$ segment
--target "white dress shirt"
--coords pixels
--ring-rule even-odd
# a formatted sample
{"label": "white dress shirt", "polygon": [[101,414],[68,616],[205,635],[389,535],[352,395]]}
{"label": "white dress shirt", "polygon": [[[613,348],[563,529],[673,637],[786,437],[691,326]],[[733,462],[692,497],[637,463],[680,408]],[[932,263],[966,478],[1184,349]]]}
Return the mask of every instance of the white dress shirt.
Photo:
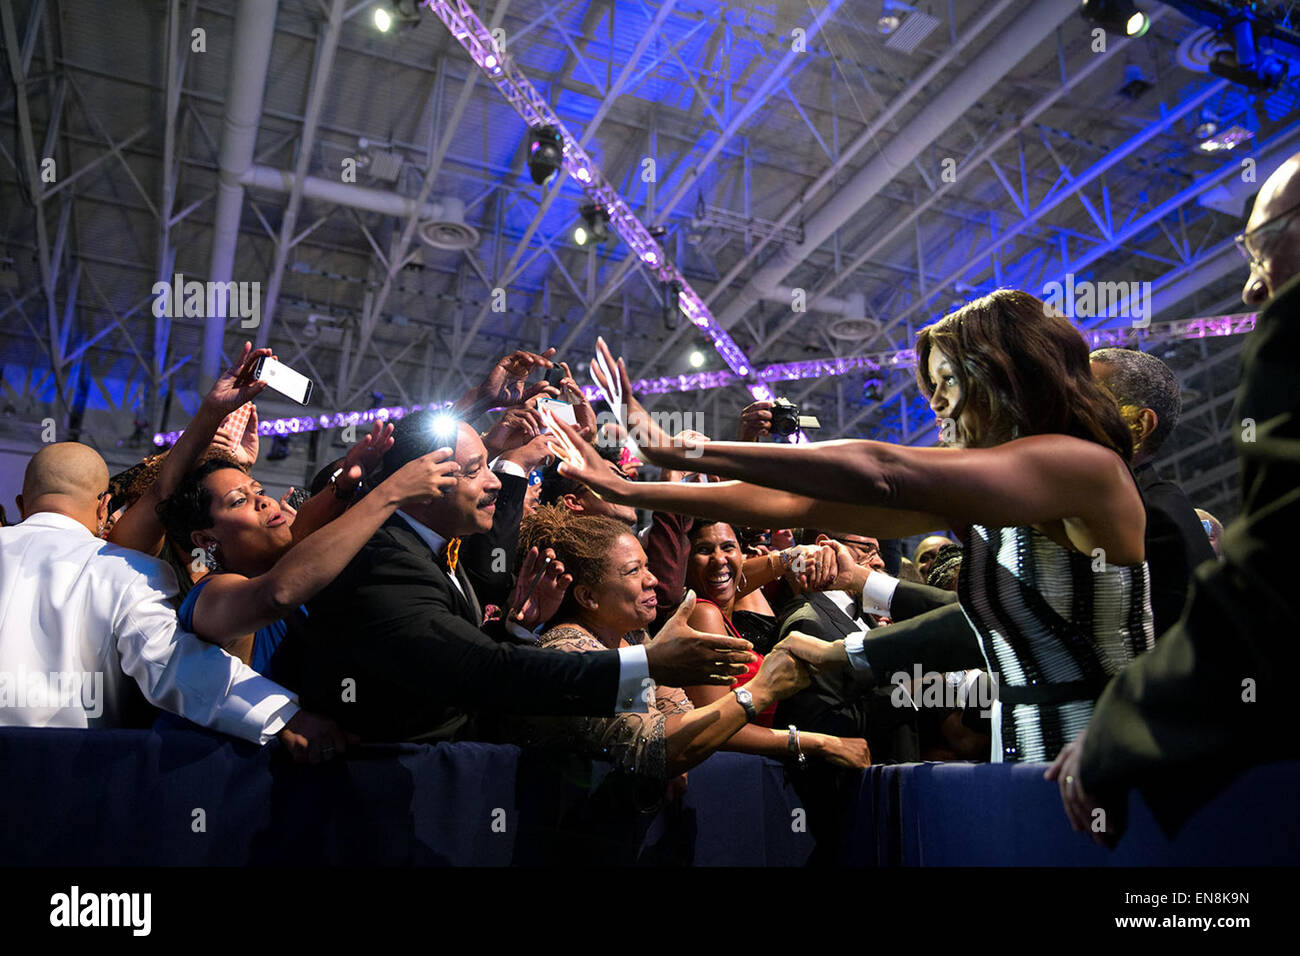
{"label": "white dress shirt", "polygon": [[[862,589],[861,605],[863,614],[871,614],[889,616],[891,612],[892,598],[898,586],[898,579],[882,572],[873,570],[868,575]],[[870,666],[863,648],[870,625],[861,621],[862,629],[845,637],[845,649],[851,664],[856,670],[867,670]]]}
{"label": "white dress shirt", "polygon": [[43,512],[32,515],[16,527],[0,528],[0,725],[77,728],[111,728],[120,725],[125,679],[133,678],[151,703],[199,724],[247,740],[265,744],[299,709],[292,694],[217,647],[182,629],[170,601],[178,592],[175,574],[165,562],[96,538],[84,525],[62,514]]}
{"label": "white dress shirt", "polygon": [[[650,678],[648,661],[644,646],[635,645],[619,649],[619,678],[614,713],[647,713],[654,698],[654,683]],[[441,555],[447,539],[399,509],[396,514],[403,518],[417,535],[424,541],[436,556]],[[524,628],[516,622],[506,620],[506,626],[513,634],[533,643],[537,643],[537,634]],[[447,575],[460,592],[469,600],[456,574]]]}

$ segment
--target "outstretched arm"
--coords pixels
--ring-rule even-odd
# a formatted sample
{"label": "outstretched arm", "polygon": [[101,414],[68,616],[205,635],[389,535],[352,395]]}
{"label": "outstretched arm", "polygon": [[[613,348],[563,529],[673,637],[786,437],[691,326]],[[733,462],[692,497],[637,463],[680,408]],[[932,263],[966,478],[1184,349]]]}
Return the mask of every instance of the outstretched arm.
{"label": "outstretched arm", "polygon": [[563,459],[559,472],[591,487],[602,499],[649,509],[716,520],[751,527],[814,527],[832,531],[902,537],[949,525],[948,519],[931,514],[821,500],[736,481],[708,483],[632,482],[614,475],[594,448],[584,443],[568,423],[557,422],[551,436],[553,448]]}
{"label": "outstretched arm", "polygon": [[198,597],[194,611],[194,630],[204,639],[220,645],[269,625],[318,593],[344,569],[381,525],[400,507],[436,497],[455,484],[456,465],[450,449],[443,448],[408,463],[348,511],[293,546],[267,573],[250,578],[237,574],[216,574]]}
{"label": "outstretched arm", "polygon": [[1145,527],[1145,512],[1125,462],[1118,455],[1097,443],[1063,435],[1037,435],[982,449],[920,448],[863,440],[838,440],[796,446],[745,442],[688,442],[667,437],[634,399],[623,360],[614,361],[602,339],[597,345],[609,366],[616,367],[628,405],[628,420],[647,459],[664,467],[692,469],[818,499],[945,516],[929,527],[961,527],[974,523],[995,526],[1023,526],[1076,518],[1085,532],[1075,543],[1081,547],[1091,539],[1120,558],[1143,559],[1133,537],[1116,529]]}

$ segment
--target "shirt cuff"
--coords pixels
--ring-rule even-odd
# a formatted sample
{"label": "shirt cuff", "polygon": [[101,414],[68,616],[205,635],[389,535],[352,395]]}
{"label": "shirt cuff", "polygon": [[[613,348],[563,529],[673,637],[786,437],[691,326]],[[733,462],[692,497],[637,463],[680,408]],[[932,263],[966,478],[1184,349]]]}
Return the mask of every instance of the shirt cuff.
{"label": "shirt cuff", "polygon": [[650,676],[648,660],[644,646],[634,645],[619,649],[619,678],[614,713],[648,713],[655,693],[655,685]]}
{"label": "shirt cuff", "polygon": [[507,631],[513,636],[529,643],[538,644],[541,631],[545,625],[539,626],[536,630],[530,631],[514,620],[507,620],[505,624]]}
{"label": "shirt cuff", "polygon": [[844,637],[844,645],[846,653],[854,671],[860,673],[870,671],[870,665],[865,654],[864,645],[867,635],[867,631],[863,630]]}
{"label": "shirt cuff", "polygon": [[503,459],[499,457],[491,462],[489,466],[490,470],[497,473],[511,475],[526,479],[528,475],[521,465],[513,461]]}
{"label": "shirt cuff", "polygon": [[867,577],[863,586],[861,604],[864,613],[888,616],[891,612],[892,599],[898,584],[898,579],[882,572],[872,571]]}

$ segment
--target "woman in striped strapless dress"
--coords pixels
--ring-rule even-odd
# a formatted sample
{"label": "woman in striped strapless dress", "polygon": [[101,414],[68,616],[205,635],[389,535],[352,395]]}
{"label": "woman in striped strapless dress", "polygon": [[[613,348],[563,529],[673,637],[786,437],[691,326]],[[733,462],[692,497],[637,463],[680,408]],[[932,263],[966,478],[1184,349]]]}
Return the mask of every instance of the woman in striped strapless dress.
{"label": "woman in striped strapless dress", "polygon": [[[959,309],[917,334],[916,383],[938,419],[941,447],[920,448],[866,440],[840,440],[798,445],[721,442],[687,445],[663,433],[632,397],[627,419],[646,459],[662,467],[691,469],[740,481],[690,485],[616,481],[572,429],[561,429],[572,443],[561,470],[614,502],[760,527],[802,526],[899,538],[951,527],[966,540],[959,599],[980,640],[1002,702],[995,725],[994,760],[1049,760],[1084,727],[1106,680],[1154,642],[1144,552],[1145,510],[1131,472],[1132,436],[1112,396],[1092,378],[1087,343],[1070,322],[1029,293],[1001,289]],[[808,641],[799,653],[814,663],[850,662],[869,667],[870,650]],[[601,343],[606,362],[619,370],[624,396],[633,395],[625,368]]]}
{"label": "woman in striped strapless dress", "polygon": [[991,717],[993,762],[1047,761],[1088,725],[1096,699],[1114,673],[1153,645],[1153,626],[1146,564],[1119,566],[1064,548],[1033,528],[988,528],[973,524],[967,533],[959,585],[959,600],[982,644],[988,673],[998,675],[998,692]]}

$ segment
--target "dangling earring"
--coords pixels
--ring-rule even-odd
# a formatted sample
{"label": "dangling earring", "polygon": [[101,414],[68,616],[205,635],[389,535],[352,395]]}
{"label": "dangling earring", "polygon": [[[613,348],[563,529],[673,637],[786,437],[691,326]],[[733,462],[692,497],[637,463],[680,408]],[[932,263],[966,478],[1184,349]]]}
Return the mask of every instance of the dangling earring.
{"label": "dangling earring", "polygon": [[216,571],[220,569],[220,564],[216,556],[216,552],[217,546],[216,542],[210,542],[205,551],[205,563],[211,571]]}
{"label": "dangling earring", "polygon": [[742,566],[739,577],[739,591],[742,592],[746,591],[747,587],[747,580]]}

